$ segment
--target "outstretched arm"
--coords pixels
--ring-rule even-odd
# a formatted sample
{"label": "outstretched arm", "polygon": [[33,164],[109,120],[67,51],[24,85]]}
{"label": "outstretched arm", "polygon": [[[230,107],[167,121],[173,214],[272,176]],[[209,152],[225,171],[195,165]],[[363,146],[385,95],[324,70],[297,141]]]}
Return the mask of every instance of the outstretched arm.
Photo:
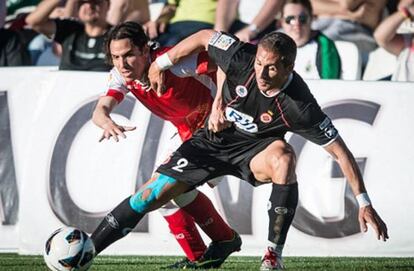
{"label": "outstretched arm", "polygon": [[362,232],[367,232],[367,223],[370,224],[376,233],[378,240],[382,239],[385,242],[388,238],[388,234],[386,225],[374,209],[368,197],[366,189],[361,174],[354,157],[343,141],[339,136],[334,142],[325,147],[325,150],[329,152],[338,163],[359,203],[359,221]]}
{"label": "outstretched arm", "polygon": [[136,127],[122,126],[115,123],[110,116],[110,114],[115,107],[118,103],[116,99],[110,96],[102,96],[98,101],[93,113],[92,120],[94,124],[103,129],[103,134],[99,141],[100,143],[104,138],[109,140],[112,136],[117,143],[119,141],[118,136],[126,138],[125,132],[135,130]]}

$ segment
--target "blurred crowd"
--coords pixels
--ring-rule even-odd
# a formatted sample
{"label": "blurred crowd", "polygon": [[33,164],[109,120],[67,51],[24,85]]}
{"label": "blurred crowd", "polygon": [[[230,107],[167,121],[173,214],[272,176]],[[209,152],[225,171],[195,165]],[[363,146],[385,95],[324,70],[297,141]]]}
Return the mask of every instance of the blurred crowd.
{"label": "blurred crowd", "polygon": [[107,71],[111,68],[105,61],[105,54],[103,46],[106,33],[110,27],[124,21],[135,21],[143,25],[148,37],[164,46],[172,46],[188,36],[202,29],[212,29],[234,33],[240,40],[255,43],[266,33],[276,30],[284,32],[293,38],[298,47],[298,56],[294,68],[304,79],[344,79],[344,69],[348,69],[347,58],[355,57],[339,47],[338,41],[346,42],[353,46],[359,59],[356,69],[365,70],[373,52],[381,48],[396,58],[396,65],[391,74],[377,79],[400,81],[414,81],[414,0],[254,0],[177,0],[159,1],[137,0],[0,0],[0,66],[58,65],[61,70]]}

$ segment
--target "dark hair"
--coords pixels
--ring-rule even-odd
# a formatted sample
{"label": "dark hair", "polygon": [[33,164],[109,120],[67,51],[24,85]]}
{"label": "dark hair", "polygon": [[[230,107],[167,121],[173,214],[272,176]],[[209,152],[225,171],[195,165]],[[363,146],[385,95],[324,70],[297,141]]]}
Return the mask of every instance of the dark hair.
{"label": "dark hair", "polygon": [[279,55],[282,62],[286,67],[294,64],[296,56],[297,47],[295,41],[286,34],[276,31],[274,31],[267,34],[259,41],[258,46],[261,46],[262,48]]}
{"label": "dark hair", "polygon": [[[288,4],[299,4],[306,8],[308,12],[311,17],[313,16],[313,10],[312,5],[310,1],[311,0],[285,0],[283,7],[286,6]],[[282,9],[282,16],[283,14],[283,8]]]}
{"label": "dark hair", "polygon": [[144,46],[148,44],[148,38],[145,33],[141,25],[135,22],[127,22],[121,23],[111,28],[108,32],[106,36],[105,45],[104,45],[106,57],[108,63],[113,64],[110,49],[110,44],[112,40],[116,40],[127,39],[135,46],[141,50],[142,50]]}

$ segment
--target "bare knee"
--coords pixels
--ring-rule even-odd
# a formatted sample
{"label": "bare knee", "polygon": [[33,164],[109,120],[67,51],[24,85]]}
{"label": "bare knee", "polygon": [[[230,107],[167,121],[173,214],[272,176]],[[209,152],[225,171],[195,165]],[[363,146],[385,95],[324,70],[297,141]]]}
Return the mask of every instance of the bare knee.
{"label": "bare knee", "polygon": [[296,157],[293,151],[289,148],[285,148],[283,152],[279,153],[270,153],[268,159],[265,159],[268,161],[271,172],[271,176],[272,182],[279,184],[285,184],[292,183],[296,181],[295,167],[296,167]]}

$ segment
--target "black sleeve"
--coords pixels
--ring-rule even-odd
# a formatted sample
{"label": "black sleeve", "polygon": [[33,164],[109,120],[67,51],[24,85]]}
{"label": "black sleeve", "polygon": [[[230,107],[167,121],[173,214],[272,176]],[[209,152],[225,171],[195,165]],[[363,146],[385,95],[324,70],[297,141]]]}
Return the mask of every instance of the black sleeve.
{"label": "black sleeve", "polygon": [[333,141],[338,137],[338,131],[334,126],[330,118],[324,114],[320,108],[317,104],[311,103],[305,109],[301,116],[300,120],[298,121],[299,125],[293,132],[298,134],[302,136],[308,140],[318,145],[327,145]]}
{"label": "black sleeve", "polygon": [[81,23],[75,20],[71,19],[57,19],[55,20],[56,26],[56,31],[55,35],[54,40],[59,43],[62,44],[66,38],[74,32],[83,30],[85,26]]}
{"label": "black sleeve", "polygon": [[216,34],[210,39],[208,47],[208,53],[210,58],[226,73],[231,69],[239,70],[255,56],[255,46],[247,43],[241,42],[236,36],[229,34],[220,32],[216,32]]}

